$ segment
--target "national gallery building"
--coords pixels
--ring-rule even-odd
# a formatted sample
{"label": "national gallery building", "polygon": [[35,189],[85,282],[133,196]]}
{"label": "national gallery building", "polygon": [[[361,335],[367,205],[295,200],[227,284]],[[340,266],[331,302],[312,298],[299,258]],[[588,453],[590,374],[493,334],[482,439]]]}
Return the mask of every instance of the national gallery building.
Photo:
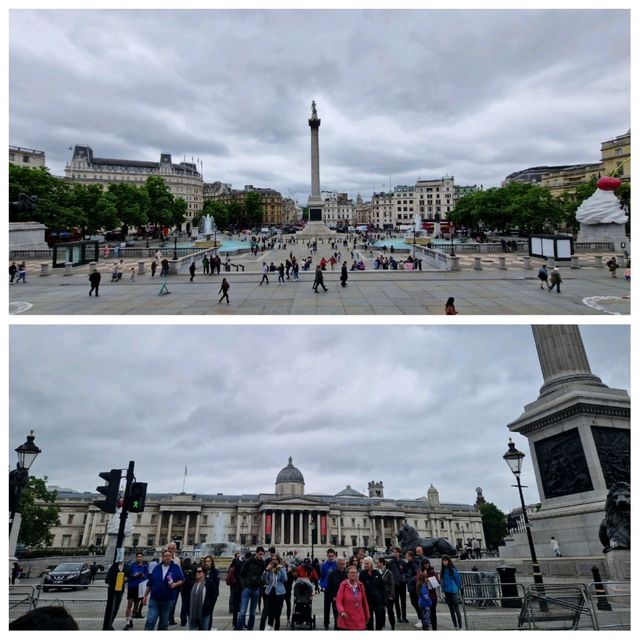
{"label": "national gallery building", "polygon": [[[304,476],[289,457],[289,462],[278,474],[275,481],[275,492],[250,495],[147,494],[145,512],[131,515],[134,528],[133,534],[124,541],[126,546],[159,548],[172,540],[177,541],[182,551],[198,551],[200,545],[224,542],[243,546],[274,545],[282,552],[296,550],[305,556],[314,544],[314,555],[323,555],[328,546],[349,553],[356,546],[374,547],[381,552],[397,543],[395,534],[404,522],[414,527],[422,537],[444,537],[460,549],[467,539],[479,539],[483,549],[485,545],[480,513],[476,506],[485,501],[478,487],[476,505],[440,503],[438,491],[431,485],[423,497],[396,500],[384,498],[383,482],[368,482],[368,496],[348,486],[334,495],[305,494]],[[99,498],[99,494],[58,491],[57,505],[61,507],[59,525],[51,530],[54,535],[52,546],[73,548],[104,545],[108,521],[112,517],[93,506],[92,501]]]}

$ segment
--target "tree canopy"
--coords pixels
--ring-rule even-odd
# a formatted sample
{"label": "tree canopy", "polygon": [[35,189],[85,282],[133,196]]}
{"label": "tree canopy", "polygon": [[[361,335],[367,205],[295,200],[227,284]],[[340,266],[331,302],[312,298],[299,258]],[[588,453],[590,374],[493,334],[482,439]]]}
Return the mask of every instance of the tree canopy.
{"label": "tree canopy", "polygon": [[57,491],[48,491],[46,485],[47,478],[40,479],[30,475],[27,485],[22,492],[20,503],[21,523],[18,542],[34,547],[51,545],[53,538],[51,528],[59,524],[59,516],[60,508],[54,504],[57,497]]}
{"label": "tree canopy", "polygon": [[495,504],[488,502],[480,505],[479,509],[481,514],[485,540],[488,550],[495,550],[503,539],[507,532],[506,525],[506,516]]}

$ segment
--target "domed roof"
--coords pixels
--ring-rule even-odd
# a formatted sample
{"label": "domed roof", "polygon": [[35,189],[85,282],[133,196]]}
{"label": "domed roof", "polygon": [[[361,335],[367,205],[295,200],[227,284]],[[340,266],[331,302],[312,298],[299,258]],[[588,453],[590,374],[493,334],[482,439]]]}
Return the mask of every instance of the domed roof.
{"label": "domed roof", "polygon": [[285,483],[299,483],[304,484],[304,479],[302,474],[298,468],[293,465],[291,456],[288,460],[288,465],[281,470],[278,474],[276,480],[276,484]]}

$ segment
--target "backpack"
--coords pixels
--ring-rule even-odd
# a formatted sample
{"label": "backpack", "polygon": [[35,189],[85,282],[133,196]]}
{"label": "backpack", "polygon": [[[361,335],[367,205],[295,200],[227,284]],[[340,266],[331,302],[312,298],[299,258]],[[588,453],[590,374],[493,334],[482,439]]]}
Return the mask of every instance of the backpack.
{"label": "backpack", "polygon": [[227,573],[225,581],[227,585],[231,586],[235,586],[235,585],[237,581],[236,571],[236,567],[232,566],[233,567],[230,567]]}

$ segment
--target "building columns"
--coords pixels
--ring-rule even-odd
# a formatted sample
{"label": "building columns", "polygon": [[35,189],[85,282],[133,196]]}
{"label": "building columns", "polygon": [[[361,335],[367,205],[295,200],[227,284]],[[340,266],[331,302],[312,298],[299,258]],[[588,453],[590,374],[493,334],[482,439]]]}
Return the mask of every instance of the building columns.
{"label": "building columns", "polygon": [[292,510],[290,513],[290,529],[289,534],[288,545],[291,546],[294,544],[294,513]]}
{"label": "building columns", "polygon": [[168,529],[167,538],[167,543],[171,542],[172,540],[172,536],[173,516],[173,512],[170,512],[169,517]]}
{"label": "building columns", "polygon": [[281,528],[280,537],[280,541],[279,543],[281,546],[285,544],[285,511],[281,509],[280,514],[280,519],[281,523],[280,524]]}
{"label": "building columns", "polygon": [[303,513],[301,510],[299,513],[299,532],[297,545],[302,545],[303,543]]}
{"label": "building columns", "polygon": [[200,542],[200,535],[201,515],[202,515],[199,511],[196,515],[195,533],[194,538],[194,544],[199,546]]}
{"label": "building columns", "polygon": [[185,531],[183,543],[184,545],[188,545],[189,537],[188,533],[189,529],[190,519],[190,514],[188,513],[186,514],[185,525]]}

